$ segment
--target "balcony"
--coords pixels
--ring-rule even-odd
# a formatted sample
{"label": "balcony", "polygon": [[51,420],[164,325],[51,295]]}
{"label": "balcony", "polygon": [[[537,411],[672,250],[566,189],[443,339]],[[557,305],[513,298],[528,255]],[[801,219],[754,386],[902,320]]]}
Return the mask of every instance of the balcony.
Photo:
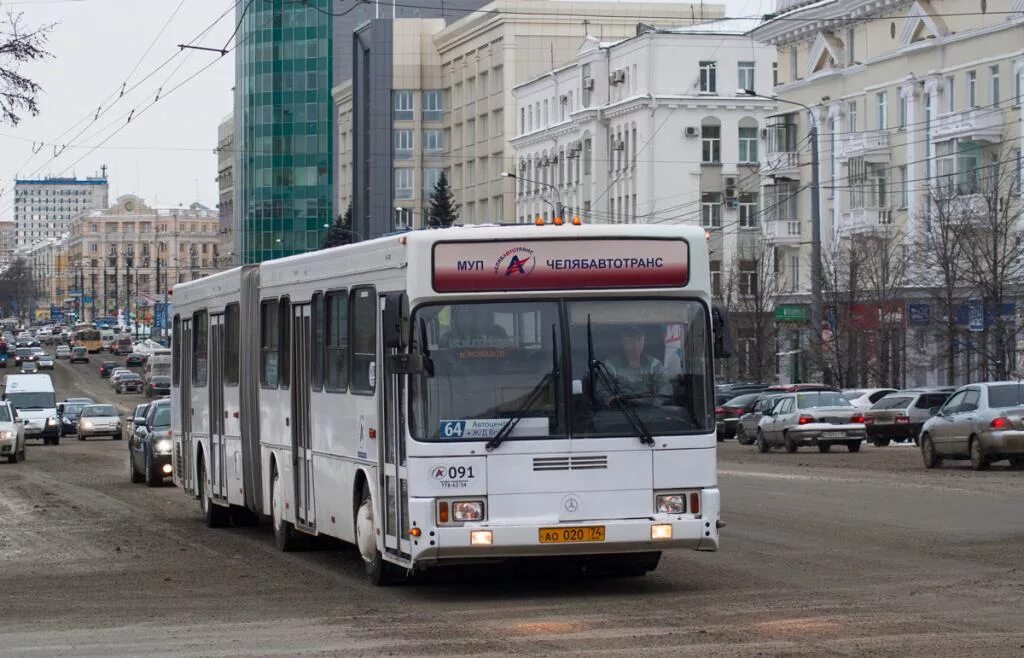
{"label": "balcony", "polygon": [[855,208],[841,214],[841,226],[844,232],[856,235],[883,235],[895,229],[892,219],[892,210],[888,208]]}
{"label": "balcony", "polygon": [[931,129],[931,142],[941,142],[954,139],[963,141],[995,143],[1000,141],[1002,133],[1003,119],[1003,114],[990,108],[976,108],[968,110],[941,115],[934,120]]}
{"label": "balcony", "polygon": [[862,156],[866,162],[889,163],[889,134],[879,131],[867,131],[848,134],[838,145],[838,157],[843,160]]}
{"label": "balcony", "polygon": [[767,152],[762,159],[761,164],[761,173],[772,176],[777,176],[789,178],[799,178],[799,154],[795,151],[779,151],[777,152]]}
{"label": "balcony", "polygon": [[764,236],[767,241],[775,246],[795,246],[801,244],[801,222],[798,220],[786,219],[770,219],[763,223],[763,228]]}

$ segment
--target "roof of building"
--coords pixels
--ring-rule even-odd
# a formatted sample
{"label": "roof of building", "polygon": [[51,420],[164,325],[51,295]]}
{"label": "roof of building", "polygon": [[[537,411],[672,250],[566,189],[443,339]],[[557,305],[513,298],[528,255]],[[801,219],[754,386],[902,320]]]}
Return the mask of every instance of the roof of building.
{"label": "roof of building", "polygon": [[764,22],[761,18],[739,17],[732,18],[728,17],[705,22],[682,27],[668,29],[663,31],[674,33],[689,34],[741,35],[746,35],[758,27]]}
{"label": "roof of building", "polygon": [[69,178],[49,178],[45,179],[15,179],[15,185],[52,185],[57,186],[80,185],[104,185],[108,184],[108,180],[104,178],[89,178],[85,179]]}

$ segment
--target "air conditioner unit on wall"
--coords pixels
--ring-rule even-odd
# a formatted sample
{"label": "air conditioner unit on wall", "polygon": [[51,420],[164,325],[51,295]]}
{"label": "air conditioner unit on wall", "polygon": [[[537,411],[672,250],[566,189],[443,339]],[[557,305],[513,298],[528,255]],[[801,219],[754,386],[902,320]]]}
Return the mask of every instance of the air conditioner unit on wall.
{"label": "air conditioner unit on wall", "polygon": [[699,135],[699,128],[692,126],[687,126],[684,131],[684,135],[687,137],[695,137]]}
{"label": "air conditioner unit on wall", "polygon": [[568,95],[566,94],[562,94],[559,98],[560,103],[564,104],[568,102]]}
{"label": "air conditioner unit on wall", "polygon": [[589,76],[583,78],[582,85],[584,89],[589,90],[594,90],[594,79]]}
{"label": "air conditioner unit on wall", "polygon": [[613,70],[609,77],[610,84],[620,84],[625,82],[626,73],[624,69],[617,69]]}

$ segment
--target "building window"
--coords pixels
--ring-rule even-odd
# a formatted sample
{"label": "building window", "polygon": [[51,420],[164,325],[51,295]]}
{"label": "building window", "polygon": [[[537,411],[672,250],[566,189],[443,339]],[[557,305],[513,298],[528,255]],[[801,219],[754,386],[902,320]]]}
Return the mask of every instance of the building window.
{"label": "building window", "polygon": [[427,129],[423,131],[423,149],[426,154],[434,154],[441,153],[444,148],[443,130],[438,129]]}
{"label": "building window", "polygon": [[756,163],[758,159],[757,144],[757,127],[741,127],[738,129],[739,137],[739,163]]}
{"label": "building window", "polygon": [[701,225],[705,228],[721,228],[721,218],[722,196],[721,192],[714,192],[712,193],[703,193],[701,197]]}
{"label": "building window", "polygon": [[800,285],[799,268],[799,256],[791,256],[789,265],[790,277],[790,291],[797,291]]}
{"label": "building window", "polygon": [[710,263],[710,270],[712,294],[715,297],[721,297],[722,291],[721,281],[722,279],[722,263],[718,260],[712,260]]}
{"label": "building window", "polygon": [[720,126],[705,126],[701,127],[702,145],[702,163],[720,163],[721,159],[721,130]]}
{"label": "building window", "polygon": [[422,112],[424,121],[437,121],[442,119],[443,109],[443,90],[425,90],[422,94],[423,109]]}
{"label": "building window", "polygon": [[798,50],[796,46],[794,46],[789,49],[789,78],[788,82],[794,82],[798,77]]}
{"label": "building window", "polygon": [[855,29],[851,28],[847,30],[846,48],[847,58],[847,65],[851,66],[857,63],[856,60],[855,37]]}
{"label": "building window", "polygon": [[878,130],[885,130],[888,128],[887,119],[887,92],[882,92],[876,93],[877,111],[877,126]]}
{"label": "building window", "polygon": [[778,63],[773,61],[772,65],[773,87],[778,86],[779,82],[778,81]]}
{"label": "building window", "polygon": [[413,131],[410,129],[397,129],[393,131],[394,133],[394,160],[406,160],[412,158],[413,146]]}
{"label": "building window", "polygon": [[946,79],[945,93],[946,91],[946,111],[950,113],[954,112],[955,106],[955,97],[954,88],[955,80],[954,76],[949,76]]}
{"label": "building window", "polygon": [[409,168],[398,168],[394,170],[395,182],[395,199],[409,199],[413,198],[414,180],[413,169]]}
{"label": "building window", "polygon": [[739,268],[739,293],[744,296],[757,296],[757,261],[744,260],[746,261],[740,261]]}
{"label": "building window", "polygon": [[899,104],[899,128],[903,129],[906,127],[908,118],[908,100],[905,96],[901,94]]}
{"label": "building window", "polygon": [[699,65],[700,69],[700,87],[699,89],[701,93],[717,93],[717,63],[713,61],[701,61]]}
{"label": "building window", "polygon": [[423,196],[428,197],[432,194],[442,172],[442,168],[427,167],[423,169],[422,177],[423,187]]}
{"label": "building window", "polygon": [[755,63],[750,61],[742,61],[738,63],[738,73],[739,89],[746,90],[755,90]]}
{"label": "building window", "polygon": [[992,65],[990,68],[990,101],[991,105],[996,106],[1000,103],[1000,76],[999,65]]}
{"label": "building window", "polygon": [[971,108],[977,107],[977,76],[976,71],[967,71],[967,91],[968,107]]}
{"label": "building window", "polygon": [[414,118],[413,97],[413,92],[410,90],[393,90],[393,120],[411,120]]}
{"label": "building window", "polygon": [[847,104],[847,130],[849,133],[853,133],[857,131],[857,105],[856,101],[852,101]]}
{"label": "building window", "polygon": [[740,228],[756,228],[758,225],[759,201],[759,194],[755,192],[753,193],[741,193],[739,196],[739,224]]}
{"label": "building window", "polygon": [[908,203],[907,171],[907,166],[900,166],[897,170],[899,178],[899,191],[898,189],[899,197],[899,205],[898,207],[902,209],[907,207]]}

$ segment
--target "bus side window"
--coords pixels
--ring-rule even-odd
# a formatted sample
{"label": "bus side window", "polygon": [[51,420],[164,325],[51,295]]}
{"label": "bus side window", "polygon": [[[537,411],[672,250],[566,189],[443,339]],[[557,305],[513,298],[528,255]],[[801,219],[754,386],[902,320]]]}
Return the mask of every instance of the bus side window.
{"label": "bus side window", "polygon": [[207,313],[204,309],[193,314],[193,345],[192,366],[193,384],[197,386],[205,386],[207,382],[207,351],[209,326]]}
{"label": "bus side window", "polygon": [[223,352],[224,363],[223,368],[225,385],[233,386],[239,384],[239,344],[240,338],[239,315],[239,304],[231,303],[225,309],[225,346]]}
{"label": "bus side window", "polygon": [[311,369],[312,378],[311,385],[313,391],[319,391],[323,388],[324,370],[325,329],[324,324],[324,301],[322,293],[318,292],[313,295],[311,307],[311,319],[313,338],[311,353],[312,362]]}
{"label": "bus side window", "polygon": [[372,395],[375,391],[376,379],[376,329],[377,299],[374,287],[361,287],[353,289],[351,296],[352,322],[352,344],[350,373],[351,391],[355,393]]}
{"label": "bus side window", "polygon": [[260,379],[262,387],[276,388],[278,381],[278,334],[279,324],[277,300],[269,300],[261,303],[261,360]]}
{"label": "bus side window", "polygon": [[172,332],[172,378],[174,386],[178,386],[180,382],[180,374],[181,366],[180,362],[181,354],[181,325],[180,316],[175,315],[173,319]]}
{"label": "bus side window", "polygon": [[348,304],[349,300],[347,290],[328,292],[326,298],[325,328],[326,342],[326,374],[325,389],[330,392],[345,392],[348,384]]}
{"label": "bus side window", "polygon": [[289,388],[290,378],[290,349],[291,307],[289,297],[285,296],[281,298],[278,304],[279,318],[279,327],[278,344],[279,348],[278,365],[278,384],[280,388],[285,389]]}

